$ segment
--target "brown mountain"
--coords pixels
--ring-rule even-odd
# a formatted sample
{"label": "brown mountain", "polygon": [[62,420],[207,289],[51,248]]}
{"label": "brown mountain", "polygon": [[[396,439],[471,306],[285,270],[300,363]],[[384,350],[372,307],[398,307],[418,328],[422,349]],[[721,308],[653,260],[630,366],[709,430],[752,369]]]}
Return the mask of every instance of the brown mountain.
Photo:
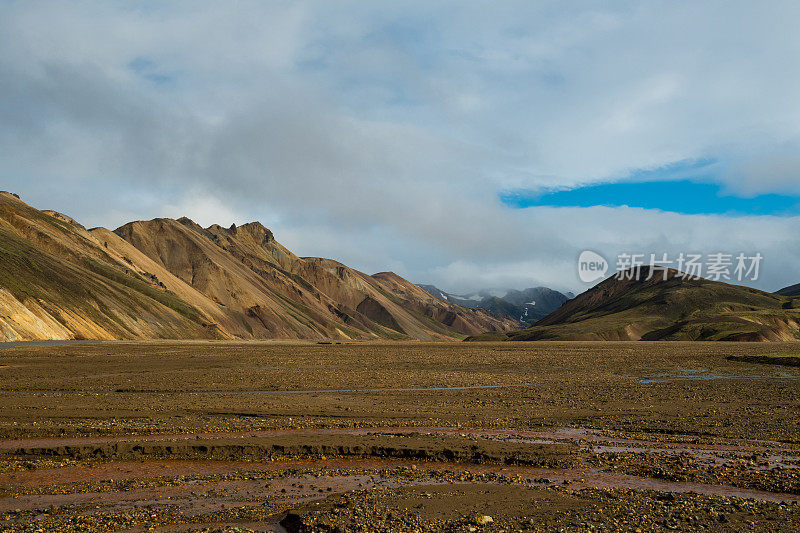
{"label": "brown mountain", "polygon": [[475,337],[470,340],[714,340],[737,341],[794,341],[800,338],[800,310],[792,298],[761,291],[752,288],[701,279],[686,279],[674,270],[669,270],[666,280],[661,270],[649,279],[649,267],[643,267],[640,273],[629,279],[619,279],[613,276],[574,298],[530,328],[506,334],[490,333]]}
{"label": "brown mountain", "polygon": [[368,275],[329,259],[298,257],[277,242],[270,231],[257,222],[225,228],[215,225],[205,229],[188,219],[159,219],[129,223],[112,232],[102,227],[88,230],[64,214],[33,209],[11,193],[0,192],[0,340],[182,338],[261,339],[454,339],[487,331],[507,331],[519,327],[518,323],[481,310],[463,308],[435,298],[392,272]]}
{"label": "brown mountain", "polygon": [[786,287],[776,292],[779,295],[796,297],[800,296],[800,284],[796,284],[791,286]]}

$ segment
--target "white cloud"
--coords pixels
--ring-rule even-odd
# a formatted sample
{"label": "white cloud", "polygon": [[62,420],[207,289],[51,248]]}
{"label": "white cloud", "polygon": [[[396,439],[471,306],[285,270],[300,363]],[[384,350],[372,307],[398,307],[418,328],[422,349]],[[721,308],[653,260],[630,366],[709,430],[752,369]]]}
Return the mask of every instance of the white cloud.
{"label": "white cloud", "polygon": [[736,193],[798,192],[796,149],[800,142],[800,70],[793,68],[800,46],[795,26],[800,10],[795,2],[682,2],[614,3],[510,2],[474,3],[273,2],[137,4],[135,8],[100,2],[27,2],[0,4],[0,171],[4,185],[37,206],[59,209],[91,224],[116,225],[128,218],[191,215],[204,224],[263,219],[288,246],[305,255],[329,255],[365,270],[394,269],[418,282],[433,281],[450,290],[465,290],[487,284],[575,286],[575,273],[567,267],[584,247],[612,254],[626,247],[657,252],[685,248],[758,249],[775,257],[761,284],[768,289],[793,282],[800,250],[790,244],[796,219],[691,217],[632,209],[508,209],[497,202],[497,193],[507,187],[570,186],[688,159],[719,158],[720,180]]}

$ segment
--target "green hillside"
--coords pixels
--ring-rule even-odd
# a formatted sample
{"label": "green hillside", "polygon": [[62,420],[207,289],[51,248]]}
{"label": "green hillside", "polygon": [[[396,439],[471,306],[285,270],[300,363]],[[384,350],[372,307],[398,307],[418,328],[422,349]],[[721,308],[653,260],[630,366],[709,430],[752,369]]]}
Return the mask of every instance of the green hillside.
{"label": "green hillside", "polygon": [[490,334],[472,337],[468,340],[687,340],[750,341],[797,341],[800,327],[800,310],[795,308],[791,297],[763,292],[755,289],[702,279],[683,279],[677,271],[669,271],[666,281],[661,271],[648,281],[650,267],[643,267],[638,279],[622,280],[611,277],[572,300],[531,327],[520,331],[503,334]]}

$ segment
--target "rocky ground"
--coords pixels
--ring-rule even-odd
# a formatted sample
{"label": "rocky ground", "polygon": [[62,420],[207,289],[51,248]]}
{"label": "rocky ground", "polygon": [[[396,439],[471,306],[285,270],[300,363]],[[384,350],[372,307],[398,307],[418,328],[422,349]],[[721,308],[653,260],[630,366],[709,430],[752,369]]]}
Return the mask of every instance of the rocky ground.
{"label": "rocky ground", "polygon": [[800,528],[800,368],[753,362],[740,356],[792,356],[795,345],[669,343],[334,344],[103,343],[60,346],[18,346],[0,351],[0,530],[9,531],[650,531],[655,530],[792,531]]}

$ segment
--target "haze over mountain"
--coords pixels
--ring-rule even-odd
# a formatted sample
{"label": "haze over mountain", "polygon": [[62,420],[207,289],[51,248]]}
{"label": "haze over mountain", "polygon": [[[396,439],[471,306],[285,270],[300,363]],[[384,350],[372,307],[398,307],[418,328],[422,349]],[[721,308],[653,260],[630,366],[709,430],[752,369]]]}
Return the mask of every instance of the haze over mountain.
{"label": "haze over mountain", "polygon": [[685,279],[676,270],[669,270],[666,280],[660,270],[649,280],[649,267],[642,267],[639,275],[634,275],[632,279],[619,279],[613,276],[574,298],[530,328],[506,334],[486,334],[470,340],[710,340],[733,341],[797,341],[800,337],[800,301],[791,297],[761,291],[752,288],[701,279]]}
{"label": "haze over mountain", "polygon": [[389,271],[370,276],[330,259],[297,256],[279,244],[269,230],[257,222],[226,228],[215,225],[204,228],[187,218],[129,222],[113,232],[102,227],[88,230],[67,215],[34,209],[9,192],[0,192],[0,340],[177,338],[272,339],[456,339],[486,331],[505,331],[520,327],[519,323],[481,309],[467,309],[438,299]]}
{"label": "haze over mountain", "polygon": [[521,322],[531,325],[556,310],[568,300],[575,296],[571,293],[564,294],[546,287],[535,287],[522,290],[506,289],[484,289],[476,292],[460,295],[445,292],[432,285],[421,284],[418,286],[437,298],[466,307],[486,309],[495,313],[511,317]]}

